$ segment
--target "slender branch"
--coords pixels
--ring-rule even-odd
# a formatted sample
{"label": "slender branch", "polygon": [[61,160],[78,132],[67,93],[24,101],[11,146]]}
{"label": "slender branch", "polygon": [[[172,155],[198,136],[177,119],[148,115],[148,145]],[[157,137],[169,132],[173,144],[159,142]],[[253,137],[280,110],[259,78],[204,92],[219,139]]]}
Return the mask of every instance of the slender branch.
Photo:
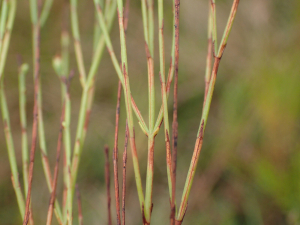
{"label": "slender branch", "polygon": [[[16,11],[16,0],[10,0],[8,8],[7,1],[3,1],[1,17],[1,36],[0,40],[1,46],[0,51],[0,86],[1,108],[3,121],[4,125],[4,129],[7,147],[10,166],[11,168],[11,177],[13,185],[16,195],[19,209],[21,217],[24,217],[25,213],[25,204],[23,194],[21,190],[21,186],[19,180],[19,176],[17,167],[17,163],[15,153],[14,145],[11,132],[9,113],[7,105],[3,82],[3,74],[11,35],[11,31],[13,27]],[[8,17],[6,16],[8,12]],[[7,18],[7,23],[5,22]],[[5,28],[5,33],[3,32]]]}
{"label": "slender branch", "polygon": [[125,207],[126,189],[126,171],[127,155],[128,137],[128,124],[126,123],[125,140],[124,146],[123,159],[123,171],[122,188],[122,225],[125,225]]}
{"label": "slender branch", "polygon": [[105,180],[107,192],[107,205],[108,221],[108,225],[112,225],[111,212],[111,204],[110,187],[110,171],[109,166],[110,168],[109,161],[109,150],[108,146],[105,146],[104,150],[105,154]]}
{"label": "slender branch", "polygon": [[[125,42],[125,36],[123,12],[123,2],[118,0],[119,25],[120,29],[121,49],[121,54],[123,69],[123,77],[118,73],[120,81],[121,81],[123,86],[125,98],[125,102],[127,115],[128,123],[130,138],[130,144],[133,155],[132,153],[135,174],[136,182],[140,204],[141,210],[142,210],[144,203],[144,199],[139,168],[138,160],[135,142],[134,131],[134,127],[133,123],[132,114],[131,98],[130,87],[127,72],[127,56]],[[106,29],[104,25],[102,11],[99,5],[95,2],[97,8],[98,16],[101,26],[104,34]],[[110,40],[108,36],[109,35],[105,35],[105,40],[108,47],[110,44]],[[114,55],[113,52],[109,51],[110,55]],[[114,67],[118,70],[117,66]],[[107,48],[113,48],[111,46]],[[116,64],[118,63],[114,63],[114,65]]]}
{"label": "slender branch", "polygon": [[2,43],[1,45],[0,64],[0,82],[2,79],[5,65],[7,57],[7,54],[8,50],[10,41],[11,33],[13,26],[16,13],[16,4],[17,4],[16,0],[10,0],[10,2],[8,16],[7,20],[5,33],[2,41],[0,42]]}
{"label": "slender branch", "polygon": [[43,9],[42,9],[40,17],[40,23],[41,27],[43,27],[49,16],[50,11],[53,3],[53,0],[45,0]]}
{"label": "slender branch", "polygon": [[79,225],[83,225],[83,219],[82,212],[81,199],[79,189],[78,184],[76,184],[76,191],[77,201],[78,207],[78,211]]}
{"label": "slender branch", "polygon": [[175,68],[174,87],[173,108],[173,112],[172,133],[172,188],[171,209],[171,224],[174,225],[175,220],[176,208],[176,202],[175,198],[176,190],[176,176],[177,156],[177,152],[178,130],[178,122],[177,118],[178,100],[178,76],[179,54],[179,22],[180,4],[180,0],[175,0]]}
{"label": "slender branch", "polygon": [[12,181],[15,192],[20,213],[20,214],[23,218],[25,214],[25,204],[23,194],[21,190],[21,187],[19,179],[19,175],[18,171],[16,158],[15,153],[14,145],[11,132],[10,120],[9,115],[10,115],[8,110],[7,103],[4,90],[3,81],[1,81],[1,88],[0,86],[1,94],[1,105],[2,115],[4,127],[4,131],[5,135],[9,161],[12,175],[11,176]]}
{"label": "slender branch", "polygon": [[217,37],[217,30],[216,17],[216,13],[215,0],[210,0],[211,10],[211,14],[210,14],[212,18],[212,37],[214,53],[216,54],[218,50]]}
{"label": "slender branch", "polygon": [[31,5],[30,9],[31,9],[33,29],[34,61],[34,99],[33,118],[32,139],[31,143],[30,160],[29,170],[28,189],[25,208],[25,213],[24,218],[23,225],[26,225],[30,214],[30,205],[32,185],[35,154],[36,147],[37,143],[38,129],[39,105],[38,107],[39,101],[38,97],[40,78],[40,25],[38,20],[39,12],[38,8],[38,4],[36,0],[30,0]]}
{"label": "slender branch", "polygon": [[[88,127],[89,115],[91,111],[92,104],[94,93],[94,82],[99,63],[100,63],[105,45],[104,35],[102,34],[99,39],[93,58],[88,77],[82,95],[79,115],[77,128],[75,142],[74,151],[73,149],[72,167],[71,171],[72,175],[72,193],[74,193],[75,184],[82,150]],[[113,1],[107,17],[107,26],[110,31],[112,24],[116,10],[117,2]]]}
{"label": "slender branch", "polygon": [[216,54],[214,54],[214,63],[211,76],[205,104],[203,110],[201,119],[194,150],[191,162],[183,192],[182,199],[177,218],[178,224],[180,224],[184,217],[187,206],[188,199],[191,187],[195,173],[197,164],[199,157],[203,141],[203,138],[208,117],[208,115],[212,98],[218,70],[220,61],[226,46],[227,41],[236,13],[239,2],[239,0],[234,0],[227,25],[225,29],[223,37],[221,43],[219,52]]}
{"label": "slender branch", "polygon": [[71,11],[72,31],[74,39],[74,45],[77,63],[79,72],[79,76],[82,87],[86,86],[85,85],[86,79],[86,72],[84,64],[83,56],[80,38],[79,27],[78,23],[77,4],[77,0],[71,0],[71,4],[70,7]]}
{"label": "slender branch", "polygon": [[57,149],[56,156],[56,160],[54,172],[52,187],[51,199],[50,200],[48,211],[47,220],[46,225],[51,225],[52,218],[53,214],[54,205],[56,196],[56,192],[57,182],[58,178],[59,166],[61,151],[63,135],[63,123],[65,115],[65,104],[63,104],[63,106],[60,121],[60,127],[58,136]]}
{"label": "slender branch", "polygon": [[116,110],[115,129],[114,149],[113,154],[114,175],[114,180],[115,196],[116,206],[117,220],[117,224],[119,225],[121,224],[120,209],[119,187],[118,174],[118,133],[119,127],[120,107],[120,101],[122,88],[121,81],[119,81],[118,89],[118,93]]}
{"label": "slender branch", "polygon": [[209,7],[208,27],[208,48],[206,62],[205,80],[205,93],[204,97],[203,106],[204,107],[206,100],[208,90],[209,86],[210,77],[211,73],[212,55],[212,49],[213,45],[212,40],[212,18],[211,7]]}
{"label": "slender branch", "polygon": [[147,58],[148,70],[148,94],[149,98],[148,102],[149,106],[149,123],[148,146],[148,155],[147,170],[146,183],[145,204],[144,209],[145,219],[149,224],[150,222],[152,203],[153,179],[154,173],[154,166],[153,168],[154,160],[154,139],[153,130],[155,123],[155,98],[154,75],[154,66],[150,51],[147,44],[145,44]]}
{"label": "slender branch", "polygon": [[0,51],[1,53],[3,39],[6,28],[6,23],[8,12],[8,0],[3,0],[5,1],[2,1],[1,11],[0,26]]}
{"label": "slender branch", "polygon": [[20,122],[22,133],[22,138],[21,136],[22,142],[22,152],[23,172],[24,188],[24,192],[27,193],[28,189],[28,167],[29,163],[28,154],[28,147],[27,132],[27,128],[26,107],[26,72],[27,74],[29,68],[28,64],[23,63],[25,64],[20,65],[19,70],[19,98],[20,118]]}

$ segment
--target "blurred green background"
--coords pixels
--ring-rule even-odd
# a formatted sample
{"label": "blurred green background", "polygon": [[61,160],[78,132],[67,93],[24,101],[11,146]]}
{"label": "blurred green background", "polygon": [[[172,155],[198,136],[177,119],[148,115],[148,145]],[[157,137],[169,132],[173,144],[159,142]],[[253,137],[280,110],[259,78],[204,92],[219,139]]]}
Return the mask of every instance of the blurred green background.
{"label": "blurred green background", "polygon": [[[228,225],[293,225],[300,224],[300,60],[300,1],[264,0],[241,0],[235,22],[220,66],[202,150],[190,196],[188,208],[183,224]],[[208,1],[181,1],[180,21],[179,108],[178,114],[179,123],[177,190],[177,202],[179,203],[193,149],[201,115],[204,86],[205,63],[207,47],[207,23]],[[78,178],[78,183],[82,198],[84,224],[106,224],[106,192],[104,182],[104,162],[103,145],[113,146],[115,109],[118,79],[106,50],[96,77],[96,91],[89,129],[82,156]],[[54,168],[56,146],[61,108],[60,83],[52,68],[52,57],[60,51],[60,36],[63,13],[63,1],[54,1],[48,21],[42,30],[41,41],[41,75],[43,90],[43,106],[48,149],[51,168]],[[17,13],[5,71],[5,84],[19,169],[21,174],[21,130],[19,125],[17,63],[16,55],[21,54],[24,62],[32,63],[31,27],[28,1],[18,1]],[[140,2],[132,0],[130,4],[129,22],[127,36],[129,72],[133,96],[145,119],[147,118],[147,69],[141,17]],[[155,166],[152,224],[168,224],[169,206],[166,171],[164,140],[163,132],[160,131],[156,139],[154,168]],[[22,219],[19,214],[15,195],[10,178],[10,170],[3,130],[0,129],[0,224],[10,225],[21,224]],[[50,197],[46,184],[42,168],[39,151],[37,151],[35,165],[32,197],[33,213],[36,224],[44,224]],[[92,1],[79,1],[78,9],[83,50],[87,71],[91,62],[94,19],[94,6]],[[128,162],[126,219],[127,225],[142,224],[133,173],[131,156],[129,151]],[[81,93],[73,47],[71,44],[71,67],[76,71],[71,87],[72,109],[72,134],[74,139]],[[165,0],[165,30],[166,62],[169,63],[172,33],[172,0]],[[142,179],[146,176],[147,142],[135,119],[137,148],[140,161]],[[218,36],[221,37],[231,5],[232,0],[216,0],[217,14]],[[29,132],[32,125],[33,91],[32,66],[27,78],[28,116]],[[157,112],[161,103],[159,78],[158,39],[156,34],[155,61]],[[120,137],[119,145],[120,159],[124,141],[125,117],[124,102],[122,98]],[[119,54],[118,25],[115,21],[111,35],[117,56]],[[58,196],[61,200],[63,186],[60,178],[58,185]],[[114,197],[112,197],[113,220],[115,221]],[[75,224],[77,224],[76,211],[77,207],[74,203],[75,213]],[[172,97],[169,101],[170,110],[172,107]],[[4,127],[1,120],[0,127]],[[54,217],[53,224],[57,224]],[[157,18],[155,25],[157,31]]]}

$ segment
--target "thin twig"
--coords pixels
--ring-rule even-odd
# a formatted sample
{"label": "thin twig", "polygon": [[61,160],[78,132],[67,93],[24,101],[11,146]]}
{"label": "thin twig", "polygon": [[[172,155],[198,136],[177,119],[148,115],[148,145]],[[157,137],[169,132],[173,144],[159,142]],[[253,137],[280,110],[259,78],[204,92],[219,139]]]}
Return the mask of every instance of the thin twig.
{"label": "thin twig", "polygon": [[39,102],[38,95],[39,90],[40,74],[40,25],[38,21],[39,11],[39,7],[36,1],[32,0],[33,4],[31,4],[31,12],[33,15],[32,19],[33,29],[34,56],[34,100],[33,119],[32,138],[30,155],[30,159],[28,185],[28,192],[26,200],[25,210],[25,214],[24,218],[23,225],[27,225],[28,219],[29,219],[30,209],[31,192],[32,188],[33,173],[35,154],[36,147],[37,143],[38,129],[39,105],[38,107]]}
{"label": "thin twig", "polygon": [[[239,0],[234,0],[231,11],[229,17],[218,52],[214,52],[214,63],[211,75],[209,86],[205,103],[203,110],[201,119],[194,150],[188,173],[185,184],[180,207],[178,213],[177,220],[182,221],[186,212],[188,199],[196,169],[197,164],[202,146],[204,134],[209,112],[215,84],[220,61],[227,43],[228,38],[236,13],[239,2]],[[215,30],[213,28],[213,40],[216,34],[214,34]],[[215,8],[214,4],[212,8]]]}
{"label": "thin twig", "polygon": [[121,221],[120,216],[120,205],[119,190],[118,171],[118,133],[119,127],[120,107],[120,101],[122,88],[121,81],[119,81],[118,89],[118,93],[116,110],[115,129],[114,149],[113,154],[114,175],[114,180],[115,196],[116,206],[117,220],[117,224],[120,225]]}
{"label": "thin twig", "polygon": [[83,225],[83,221],[82,210],[81,198],[79,190],[78,184],[76,184],[76,191],[77,201],[78,207],[78,211],[79,225]]}
{"label": "thin twig", "polygon": [[178,102],[178,75],[179,53],[179,20],[180,4],[180,0],[175,0],[175,65],[174,86],[173,108],[172,138],[172,189],[171,210],[171,224],[174,225],[176,207],[175,203],[176,185],[176,176],[177,156],[177,152],[178,130],[178,122],[177,118]]}
{"label": "thin twig", "polygon": [[51,197],[48,210],[47,220],[46,224],[48,225],[52,225],[51,224],[53,213],[54,206],[56,195],[56,191],[57,183],[59,168],[60,155],[61,151],[63,134],[63,123],[65,115],[65,104],[63,104],[63,106],[60,121],[60,127],[59,132],[57,145],[56,160],[54,172],[53,180]]}
{"label": "thin twig", "polygon": [[[211,73],[212,55],[212,49],[213,45],[212,40],[212,18],[211,7],[209,7],[208,27],[208,48],[206,62],[205,80],[205,92],[204,96],[203,107],[204,107],[206,100],[208,90],[209,86],[210,77]],[[210,3],[210,0],[209,1]]]}
{"label": "thin twig", "polygon": [[126,189],[126,171],[127,155],[128,137],[129,136],[128,129],[128,124],[126,123],[125,140],[123,156],[123,171],[122,188],[122,225],[125,225],[125,207]]}
{"label": "thin twig", "polygon": [[106,146],[104,147],[105,157],[105,180],[107,192],[107,205],[108,221],[108,225],[112,225],[111,210],[111,203],[110,186],[110,171],[109,166],[110,168],[109,161],[109,150],[108,146]]}

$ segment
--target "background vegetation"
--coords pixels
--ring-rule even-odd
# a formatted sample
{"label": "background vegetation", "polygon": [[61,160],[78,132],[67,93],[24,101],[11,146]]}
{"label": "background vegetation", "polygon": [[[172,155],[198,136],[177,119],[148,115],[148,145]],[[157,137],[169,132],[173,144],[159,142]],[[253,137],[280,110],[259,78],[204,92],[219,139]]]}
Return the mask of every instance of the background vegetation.
{"label": "background vegetation", "polygon": [[[300,75],[300,43],[300,2],[296,0],[285,1],[277,0],[253,1],[241,1],[231,35],[220,66],[203,146],[189,202],[188,210],[183,224],[229,225],[242,224],[252,225],[269,224],[291,225],[300,223]],[[207,1],[181,1],[179,81],[179,105],[178,118],[179,126],[177,188],[178,200],[182,191],[190,160],[201,114],[204,86],[204,76],[207,45]],[[114,130],[114,117],[118,80],[107,52],[105,53],[96,78],[96,91],[89,129],[82,156],[78,178],[78,182],[82,198],[84,224],[106,224],[106,202],[104,179],[104,160],[103,145],[108,144],[112,150]],[[54,1],[50,16],[41,33],[41,76],[43,88],[43,98],[44,116],[51,168],[54,168],[55,153],[61,108],[60,83],[52,68],[52,57],[60,51],[60,38],[63,1]],[[5,82],[17,157],[21,170],[21,151],[19,118],[17,64],[16,55],[21,54],[25,62],[32,63],[32,55],[31,26],[28,1],[18,1],[17,13],[5,73]],[[147,114],[147,72],[140,6],[140,1],[131,1],[127,37],[128,58],[132,93],[142,113]],[[156,140],[155,151],[153,205],[152,224],[168,224],[169,205],[163,132],[160,131]],[[18,211],[15,194],[11,184],[10,171],[3,130],[0,129],[0,224],[20,224],[22,220]],[[50,197],[46,184],[40,160],[40,152],[36,151],[32,205],[36,224],[43,224],[46,220],[46,214]],[[94,6],[92,1],[79,1],[79,11],[81,38],[86,62],[88,66],[92,55],[94,16]],[[141,219],[133,172],[131,157],[128,157],[127,182],[127,215],[126,219],[128,224],[141,224]],[[72,131],[75,131],[81,93],[77,71],[71,85],[72,111]],[[142,176],[146,174],[147,140],[136,125],[136,140]],[[222,31],[225,25],[232,0],[218,0],[217,5],[218,28]],[[165,40],[166,52],[170,52],[172,28],[172,13],[166,9],[172,5],[172,1],[166,1]],[[32,126],[33,91],[32,75],[27,75],[28,87],[28,124]],[[121,106],[121,121],[119,146],[123,146],[123,140],[125,128],[125,111],[123,100]],[[116,53],[119,52],[119,38],[116,20],[111,35]],[[158,74],[158,49],[155,48],[155,74]],[[71,68],[76,69],[73,47],[71,53]],[[160,93],[159,80],[156,76],[156,90]],[[156,94],[157,102],[160,103],[160,95]],[[60,197],[62,188],[58,188]]]}

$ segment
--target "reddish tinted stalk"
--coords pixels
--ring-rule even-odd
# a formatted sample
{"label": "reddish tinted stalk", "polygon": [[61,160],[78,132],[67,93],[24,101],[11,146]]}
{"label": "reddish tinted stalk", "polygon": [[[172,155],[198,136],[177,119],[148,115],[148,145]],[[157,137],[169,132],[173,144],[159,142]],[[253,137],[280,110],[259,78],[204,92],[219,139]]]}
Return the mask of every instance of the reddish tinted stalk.
{"label": "reddish tinted stalk", "polygon": [[105,160],[106,158],[105,167],[105,180],[107,192],[107,205],[108,221],[108,225],[112,225],[111,212],[111,204],[110,187],[110,178],[109,161],[109,150],[108,146],[105,146],[104,150],[105,152]]}
{"label": "reddish tinted stalk", "polygon": [[38,22],[37,24],[35,24],[33,28],[34,42],[34,50],[35,48],[34,57],[34,63],[35,67],[34,68],[34,101],[33,118],[32,139],[31,143],[30,160],[29,170],[28,189],[25,208],[25,213],[23,223],[23,225],[27,225],[29,219],[30,213],[30,207],[31,193],[32,187],[33,173],[35,154],[36,147],[37,143],[38,123],[38,119],[39,115],[38,110],[38,96],[40,77],[40,26]]}
{"label": "reddish tinted stalk", "polygon": [[126,188],[126,171],[127,155],[128,137],[128,126],[126,122],[126,129],[125,140],[123,156],[123,171],[122,194],[122,225],[125,225],[125,206]]}
{"label": "reddish tinted stalk", "polygon": [[119,225],[121,224],[120,213],[120,203],[119,190],[118,171],[118,134],[119,126],[120,106],[120,101],[121,97],[122,85],[120,81],[119,80],[118,91],[117,103],[116,110],[115,129],[115,133],[114,148],[113,155],[114,175],[114,181],[115,193],[116,207],[117,221],[117,225]]}
{"label": "reddish tinted stalk", "polygon": [[179,53],[179,16],[180,4],[180,0],[175,0],[175,64],[174,85],[174,94],[173,113],[172,134],[172,185],[172,189],[171,210],[171,224],[174,225],[175,217],[175,205],[176,183],[176,176],[177,156],[177,151],[178,129],[177,113],[178,101],[178,96],[177,98],[178,90],[178,75]]}
{"label": "reddish tinted stalk", "polygon": [[58,180],[59,165],[62,142],[63,130],[63,124],[65,113],[65,105],[64,103],[60,120],[60,126],[58,140],[57,145],[56,162],[55,166],[54,175],[52,186],[52,190],[51,197],[48,210],[47,220],[46,224],[49,225],[51,225],[52,218],[53,214],[54,204],[56,196],[57,178]]}
{"label": "reddish tinted stalk", "polygon": [[76,184],[76,193],[77,199],[78,209],[78,213],[79,225],[83,225],[83,221],[82,210],[81,202],[81,198],[78,186],[78,184]]}

